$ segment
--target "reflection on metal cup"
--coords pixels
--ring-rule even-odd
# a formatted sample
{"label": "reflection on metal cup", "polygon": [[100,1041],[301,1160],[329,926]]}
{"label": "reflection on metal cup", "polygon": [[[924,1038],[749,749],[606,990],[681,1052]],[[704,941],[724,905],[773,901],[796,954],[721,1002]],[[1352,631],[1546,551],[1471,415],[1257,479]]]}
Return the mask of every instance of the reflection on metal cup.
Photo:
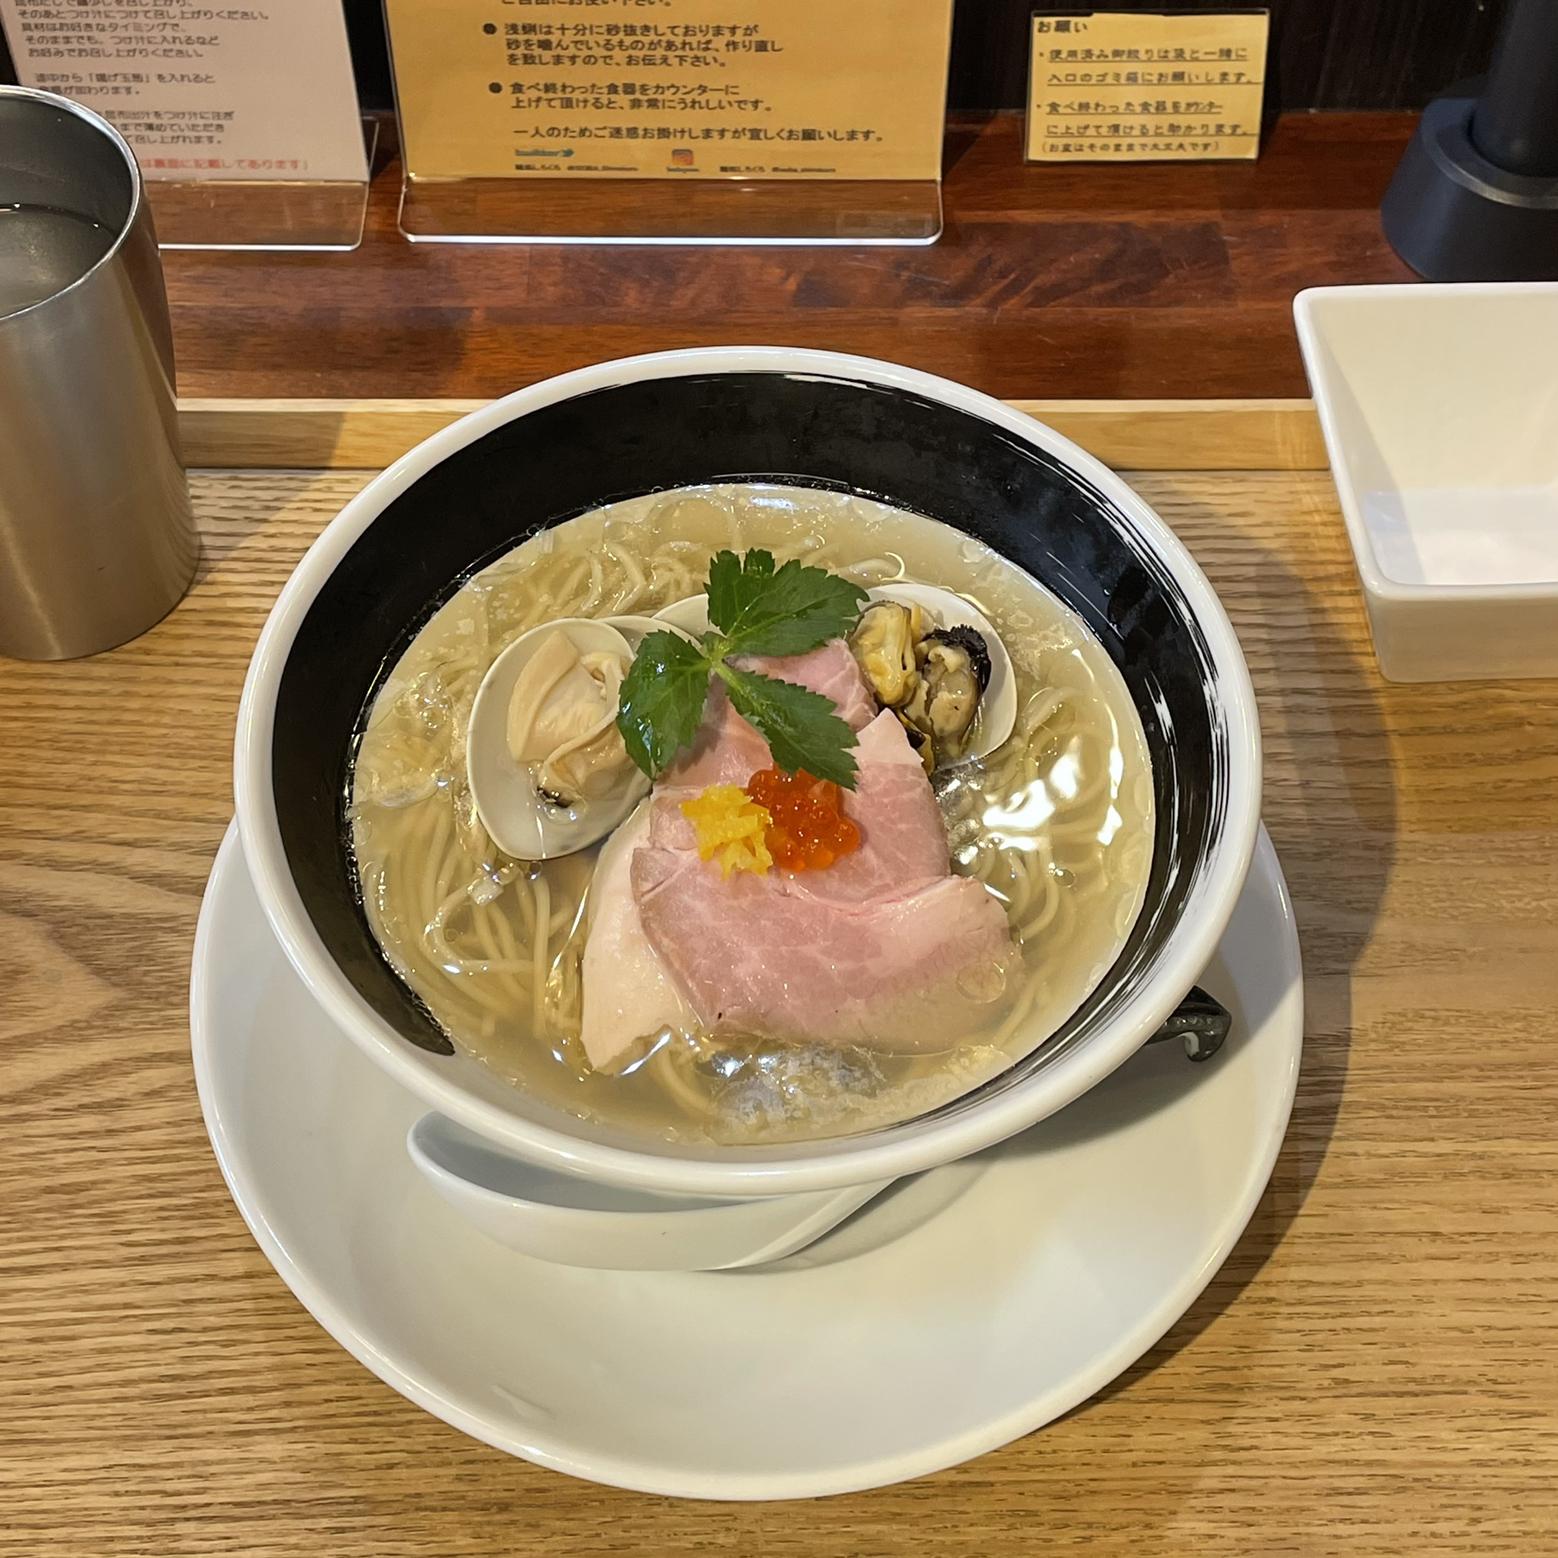
{"label": "reflection on metal cup", "polygon": [[171,334],[154,230],[134,156],[122,137],[99,115],[53,94],[0,85],[0,656],[59,660],[108,649],[148,629],[178,602],[193,576],[198,549],[178,443]]}

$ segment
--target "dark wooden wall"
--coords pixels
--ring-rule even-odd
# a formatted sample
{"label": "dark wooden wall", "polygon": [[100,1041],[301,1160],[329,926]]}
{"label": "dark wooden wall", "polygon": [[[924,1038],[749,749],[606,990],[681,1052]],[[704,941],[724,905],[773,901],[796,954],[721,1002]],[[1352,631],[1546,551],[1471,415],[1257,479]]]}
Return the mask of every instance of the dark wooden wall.
{"label": "dark wooden wall", "polygon": [[[1272,0],[1273,44],[1268,109],[1417,107],[1458,77],[1484,70],[1505,0]],[[952,107],[970,109],[1017,107],[1023,102],[1030,0],[957,0],[951,91]],[[380,0],[344,0],[351,32],[360,93],[366,108],[389,108],[391,95]],[[1112,10],[1198,9],[1197,0],[1112,0]],[[0,41],[0,80],[14,79]]]}

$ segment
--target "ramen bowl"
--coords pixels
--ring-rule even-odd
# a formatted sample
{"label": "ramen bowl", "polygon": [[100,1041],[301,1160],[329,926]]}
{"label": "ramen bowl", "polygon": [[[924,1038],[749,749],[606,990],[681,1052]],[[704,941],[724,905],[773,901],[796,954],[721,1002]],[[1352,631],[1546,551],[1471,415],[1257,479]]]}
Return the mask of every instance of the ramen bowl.
{"label": "ramen bowl", "polygon": [[[815,1232],[885,1183],[989,1147],[1058,1111],[1107,1076],[1161,1028],[1211,958],[1243,884],[1259,826],[1260,750],[1255,699],[1236,637],[1210,585],[1169,528],[1121,479],[1061,436],[994,400],[942,379],[876,361],[821,352],[735,348],[670,353],[611,362],[552,379],[499,400],[424,441],[368,485],[323,532],[282,591],[257,646],[239,713],[234,782],[244,851],[268,920],[292,965],[339,1028],[445,1123],[413,1141],[413,1156],[449,1202],[508,1243],[588,1264],[645,1264],[643,1258],[589,1260],[587,1244],[624,1238],[623,1207],[659,1218],[700,1211],[721,1259],[675,1255],[659,1264],[734,1264],[787,1243],[767,1204],[751,1239],[729,1238],[731,1205],[795,1196],[796,1221]],[[770,1147],[660,1142],[575,1117],[516,1086],[451,1042],[381,955],[360,905],[345,812],[355,734],[382,676],[433,611],[480,565],[537,532],[614,501],[650,492],[727,481],[763,481],[857,493],[951,525],[1025,570],[1081,619],[1119,669],[1146,733],[1154,792],[1153,857],[1144,902],[1112,967],[1061,1028],[998,1076],[919,1118],[853,1135]],[[526,1188],[544,1184],[576,1192],[542,1197]]]}

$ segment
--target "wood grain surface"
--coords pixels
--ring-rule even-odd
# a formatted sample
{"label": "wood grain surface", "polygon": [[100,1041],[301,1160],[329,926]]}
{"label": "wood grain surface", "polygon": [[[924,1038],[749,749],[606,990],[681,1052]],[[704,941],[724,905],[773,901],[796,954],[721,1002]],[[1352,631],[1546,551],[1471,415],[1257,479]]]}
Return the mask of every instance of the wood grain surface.
{"label": "wood grain surface", "polygon": [[1304,286],[1413,279],[1382,237],[1377,208],[1416,121],[1412,114],[1283,115],[1254,163],[1024,165],[1019,114],[953,120],[946,139],[946,234],[933,248],[725,249],[408,244],[394,227],[401,169],[392,155],[376,171],[363,246],[353,253],[164,252],[182,394],[203,397],[491,397],[569,368],[633,353],[693,345],[776,344],[861,352],[938,372],[1004,398],[1300,396],[1307,393],[1291,319],[1292,294]]}
{"label": "wood grain surface", "polygon": [[0,1553],[39,1558],[261,1554],[292,1558],[462,1558],[506,1554],[1004,1555],[1500,1555],[1529,1558],[1558,1552],[1558,752],[1558,684],[1387,686],[1377,675],[1329,478],[1319,472],[1152,473],[1134,478],[1203,562],[1233,613],[1259,689],[1267,746],[1266,814],[1295,898],[1306,964],[1307,1044],[1295,1115],[1273,1179],[1233,1257],[1184,1319],[1128,1374],[1060,1423],[968,1465],[894,1489],[793,1506],[703,1505],[600,1489],[503,1457],[425,1415],[372,1378],[313,1323],[266,1264],[229,1201],[202,1130],[191,1074],[185,1006],[192,934],[208,867],[231,811],[229,759],[240,680],[263,615],[299,554],[364,477],[360,473],[208,473],[193,480],[206,550],[195,589],[166,622],[120,651],[69,665],[0,664],[0,1103],[0,1265]]}
{"label": "wood grain surface", "polygon": [[[1326,455],[1313,403],[1307,400],[1242,400],[1096,401],[1014,401],[1013,407],[1039,419],[1113,467],[1173,465],[1181,469],[1318,469],[1326,466]],[[231,400],[181,399],[179,409],[184,458],[191,466],[342,469],[388,465],[416,444],[488,402],[477,400]]]}

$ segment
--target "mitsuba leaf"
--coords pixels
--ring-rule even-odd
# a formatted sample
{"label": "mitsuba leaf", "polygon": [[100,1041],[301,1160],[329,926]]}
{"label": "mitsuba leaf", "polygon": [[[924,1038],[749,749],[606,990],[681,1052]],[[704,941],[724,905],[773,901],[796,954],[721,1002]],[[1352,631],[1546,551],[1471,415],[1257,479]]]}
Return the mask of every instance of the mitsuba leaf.
{"label": "mitsuba leaf", "polygon": [[710,664],[700,647],[669,631],[655,631],[644,638],[620,689],[617,725],[633,762],[651,779],[659,776],[681,748],[692,743],[701,722],[709,684]]}
{"label": "mitsuba leaf", "polygon": [[723,634],[728,630],[727,625],[737,617],[744,602],[774,573],[775,565],[771,552],[755,548],[740,557],[730,550],[721,550],[711,560],[707,581],[709,619],[712,626]]}
{"label": "mitsuba leaf", "polygon": [[720,655],[748,654],[785,655],[804,653],[836,637],[846,636],[855,623],[867,591],[840,576],[791,560],[776,569],[771,553],[755,548],[739,559],[731,551],[721,551],[711,562],[708,585],[710,623],[721,635]]}
{"label": "mitsuba leaf", "polygon": [[857,769],[851,750],[858,740],[852,728],[834,712],[834,705],[827,697],[797,685],[724,664],[717,669],[735,708],[766,739],[775,765],[790,772],[803,771],[853,790]]}
{"label": "mitsuba leaf", "polygon": [[802,654],[851,631],[866,591],[840,576],[792,560],[776,568],[772,553],[756,548],[740,556],[725,549],[711,561],[707,584],[710,631],[698,645],[668,631],[653,632],[643,640],[620,690],[617,724],[633,762],[647,775],[657,779],[681,749],[693,743],[703,716],[711,674],[720,676],[736,709],[767,740],[775,765],[792,772],[802,770],[852,789],[855,782],[855,733],[836,714],[830,699],[796,685],[732,666],[728,658],[746,654],[777,656]]}

